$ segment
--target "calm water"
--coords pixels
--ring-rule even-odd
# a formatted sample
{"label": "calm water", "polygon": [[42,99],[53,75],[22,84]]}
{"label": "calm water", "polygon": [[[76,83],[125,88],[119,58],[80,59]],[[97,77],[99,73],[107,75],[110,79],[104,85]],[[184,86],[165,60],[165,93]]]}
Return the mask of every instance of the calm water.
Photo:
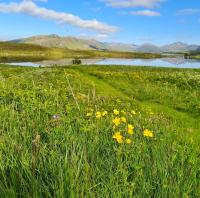
{"label": "calm water", "polygon": [[105,65],[125,65],[142,66],[146,66],[163,67],[182,68],[200,68],[200,60],[195,60],[179,58],[163,58],[161,59],[123,59],[106,59],[98,62],[98,64]]}
{"label": "calm water", "polygon": [[[172,58],[168,57],[170,58],[152,59],[84,59],[82,60],[82,64],[93,65],[118,65],[137,66],[147,66],[162,67],[181,68],[200,68],[200,60],[198,60],[184,59],[180,57],[176,58]],[[14,63],[10,63],[10,65],[30,66],[34,67],[45,66],[52,66],[56,65],[60,66],[73,64],[72,63],[72,59],[64,59],[60,60],[50,60],[38,62],[30,62]]]}

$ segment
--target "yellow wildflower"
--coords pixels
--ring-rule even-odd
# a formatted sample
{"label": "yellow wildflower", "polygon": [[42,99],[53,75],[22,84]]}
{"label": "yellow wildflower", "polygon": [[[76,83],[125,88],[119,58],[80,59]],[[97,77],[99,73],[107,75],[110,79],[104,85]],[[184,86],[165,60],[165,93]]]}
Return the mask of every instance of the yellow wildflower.
{"label": "yellow wildflower", "polygon": [[102,114],[102,116],[105,116],[109,113],[107,111],[103,111]]}
{"label": "yellow wildflower", "polygon": [[102,114],[101,116],[101,112],[97,111],[99,112],[96,112],[96,118],[101,118]]}
{"label": "yellow wildflower", "polygon": [[147,129],[145,129],[143,133],[144,136],[147,137],[151,137],[151,139],[154,135],[153,132]]}
{"label": "yellow wildflower", "polygon": [[119,115],[119,111],[116,109],[114,109],[113,112],[114,115]]}
{"label": "yellow wildflower", "polygon": [[130,135],[134,134],[133,133],[134,128],[133,125],[129,124],[128,125],[127,130]]}
{"label": "yellow wildflower", "polygon": [[114,139],[121,138],[122,137],[121,132],[116,132],[113,136]]}
{"label": "yellow wildflower", "polygon": [[116,132],[113,136],[114,140],[115,138],[118,143],[123,143],[123,137],[120,132]]}
{"label": "yellow wildflower", "polygon": [[119,118],[115,118],[114,117],[113,122],[115,125],[116,126],[120,125],[121,119]]}
{"label": "yellow wildflower", "polygon": [[133,110],[130,112],[134,115],[138,114]]}
{"label": "yellow wildflower", "polygon": [[121,121],[125,123],[127,122],[126,118],[125,117],[121,117]]}
{"label": "yellow wildflower", "polygon": [[132,143],[131,139],[127,139],[125,140],[127,144],[131,144]]}
{"label": "yellow wildflower", "polygon": [[123,139],[116,139],[119,144],[123,143]]}
{"label": "yellow wildflower", "polygon": [[86,115],[87,117],[91,117],[92,115],[91,111],[90,113],[89,111]]}

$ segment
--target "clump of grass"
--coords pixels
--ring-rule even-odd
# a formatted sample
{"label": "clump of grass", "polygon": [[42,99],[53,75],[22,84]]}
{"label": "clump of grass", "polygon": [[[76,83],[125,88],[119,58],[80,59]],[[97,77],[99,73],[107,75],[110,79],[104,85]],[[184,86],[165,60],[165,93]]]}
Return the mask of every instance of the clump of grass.
{"label": "clump of grass", "polygon": [[76,65],[80,65],[82,63],[81,59],[78,59],[76,58],[72,60],[72,64]]}

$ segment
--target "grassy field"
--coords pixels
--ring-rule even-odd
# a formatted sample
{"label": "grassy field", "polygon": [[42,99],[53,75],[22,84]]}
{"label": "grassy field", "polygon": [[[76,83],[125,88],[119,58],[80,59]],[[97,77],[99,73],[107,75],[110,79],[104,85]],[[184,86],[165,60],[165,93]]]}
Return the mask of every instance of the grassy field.
{"label": "grassy field", "polygon": [[74,58],[148,58],[158,58],[162,56],[159,54],[142,53],[124,52],[101,51],[94,50],[88,51],[72,50],[57,48],[50,48],[29,44],[10,43],[6,42],[0,42],[0,62],[4,62],[5,63],[9,62],[36,61],[46,60],[53,59]]}
{"label": "grassy field", "polygon": [[194,52],[186,53],[184,56],[187,58],[200,60],[200,51],[192,51]]}
{"label": "grassy field", "polygon": [[128,197],[145,198],[149,197],[160,198],[196,198],[200,197],[200,117],[200,70],[191,69],[175,69],[143,67],[103,66],[73,66],[54,68],[39,68],[15,67],[0,65],[0,72],[0,197],[99,197]]}
{"label": "grassy field", "polygon": [[190,58],[200,60],[200,54],[196,54],[198,55],[194,55],[190,56]]}

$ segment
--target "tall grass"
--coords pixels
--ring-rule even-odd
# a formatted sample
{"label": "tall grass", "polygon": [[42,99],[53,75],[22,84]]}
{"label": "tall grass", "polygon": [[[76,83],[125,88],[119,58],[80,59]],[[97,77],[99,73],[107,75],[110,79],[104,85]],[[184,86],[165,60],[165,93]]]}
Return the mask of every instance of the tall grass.
{"label": "tall grass", "polygon": [[[200,70],[184,70],[120,67],[88,66],[72,66],[60,68],[31,68],[0,66],[0,73],[0,197],[186,197],[200,197],[199,175],[200,105]],[[120,144],[112,137],[117,130],[121,132],[125,138],[131,138],[132,144],[124,143]],[[125,117],[127,121],[114,128],[113,119],[117,117]],[[131,124],[135,127],[133,135],[128,134],[126,130],[127,124]],[[155,137],[144,137],[144,129],[150,129]],[[104,116],[96,117],[96,112],[109,112]],[[114,108],[119,111],[119,116],[113,113]]]}

